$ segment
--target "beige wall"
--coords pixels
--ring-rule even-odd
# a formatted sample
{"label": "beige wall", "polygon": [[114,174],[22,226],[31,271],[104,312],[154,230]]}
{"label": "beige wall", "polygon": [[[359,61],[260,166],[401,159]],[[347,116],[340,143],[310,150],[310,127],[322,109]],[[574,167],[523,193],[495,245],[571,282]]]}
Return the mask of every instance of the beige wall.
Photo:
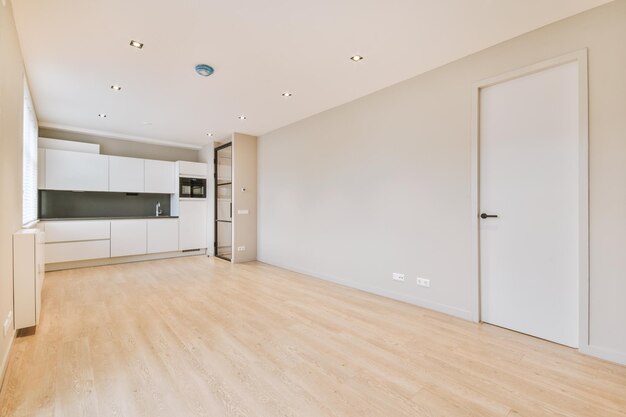
{"label": "beige wall", "polygon": [[14,332],[10,333],[4,338],[1,328],[8,314],[13,308],[12,234],[21,227],[22,189],[21,185],[22,175],[22,125],[23,103],[23,82],[24,72],[23,63],[12,14],[11,0],[3,7],[0,2],[0,199],[2,206],[0,217],[0,362],[0,378],[3,373]]}
{"label": "beige wall", "polygon": [[[233,193],[233,247],[232,262],[236,263],[252,261],[257,259],[257,141],[257,137],[238,133],[234,133],[232,142],[233,168],[233,177],[232,181]],[[247,210],[249,214],[239,214],[239,210]],[[245,246],[245,251],[239,252],[238,247]]]}
{"label": "beige wall", "polygon": [[[593,353],[626,363],[626,179],[626,0],[620,0],[524,35],[363,98],[262,136],[259,141],[259,256],[260,260],[467,318],[471,315],[471,215],[470,195],[471,85],[476,81],[583,48],[589,47],[590,158],[590,340]],[[417,275],[432,280],[430,289],[415,286]],[[408,278],[403,284],[390,279],[392,272],[406,273]]]}
{"label": "beige wall", "polygon": [[136,142],[79,133],[44,128],[40,128],[39,133],[40,137],[75,141],[99,144],[101,153],[107,155],[123,156],[130,157],[150,159],[172,161],[182,160],[184,161],[199,162],[199,158],[198,150]]}

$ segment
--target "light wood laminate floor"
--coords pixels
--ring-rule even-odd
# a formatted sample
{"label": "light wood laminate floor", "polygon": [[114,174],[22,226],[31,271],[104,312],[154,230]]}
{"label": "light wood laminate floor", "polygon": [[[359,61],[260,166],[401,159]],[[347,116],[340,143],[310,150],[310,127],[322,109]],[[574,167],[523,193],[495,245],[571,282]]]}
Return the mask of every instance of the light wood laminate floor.
{"label": "light wood laminate floor", "polygon": [[236,265],[206,257],[193,257],[47,273],[41,322],[35,334],[16,339],[0,401],[0,416],[24,417],[123,416],[169,417],[222,416],[312,417],[324,416],[387,417],[420,416],[439,417],[470,416],[582,416],[599,417],[626,416],[626,368],[579,354],[575,350],[488,325],[479,325],[413,306],[311,278],[260,263]]}

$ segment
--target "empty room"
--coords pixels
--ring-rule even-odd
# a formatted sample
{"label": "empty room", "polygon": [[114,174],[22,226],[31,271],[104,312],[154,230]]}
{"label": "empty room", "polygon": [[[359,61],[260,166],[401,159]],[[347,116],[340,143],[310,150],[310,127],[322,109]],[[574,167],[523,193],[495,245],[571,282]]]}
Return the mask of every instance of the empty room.
{"label": "empty room", "polygon": [[0,0],[0,417],[626,417],[626,0],[239,0]]}

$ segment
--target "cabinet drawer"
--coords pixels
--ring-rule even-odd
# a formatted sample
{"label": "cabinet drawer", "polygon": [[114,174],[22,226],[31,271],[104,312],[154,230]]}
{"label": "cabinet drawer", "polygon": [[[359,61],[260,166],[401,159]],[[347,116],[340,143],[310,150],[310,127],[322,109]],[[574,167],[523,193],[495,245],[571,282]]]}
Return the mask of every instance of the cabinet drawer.
{"label": "cabinet drawer", "polygon": [[79,241],[94,240],[102,240],[110,238],[110,221],[101,221],[78,221],[56,222],[45,222],[45,233],[46,243]]}
{"label": "cabinet drawer", "polygon": [[61,262],[66,262],[93,259],[106,258],[110,257],[110,240],[92,240],[94,241],[54,243],[47,243],[45,246],[45,258],[46,264]]}

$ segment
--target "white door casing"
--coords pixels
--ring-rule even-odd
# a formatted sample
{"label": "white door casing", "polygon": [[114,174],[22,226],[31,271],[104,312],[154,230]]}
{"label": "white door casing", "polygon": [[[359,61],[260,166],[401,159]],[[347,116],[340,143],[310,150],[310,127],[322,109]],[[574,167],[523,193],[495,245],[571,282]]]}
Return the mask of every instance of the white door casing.
{"label": "white door casing", "polygon": [[[474,299],[473,317],[475,321],[485,321],[586,350],[588,343],[588,180],[587,50],[582,50],[475,83],[474,90],[472,161],[472,247],[475,262]],[[501,217],[482,220],[478,216],[483,211]],[[556,235],[562,241],[555,247],[549,243]],[[503,297],[500,303],[494,301],[494,296]],[[510,282],[502,282],[502,273]]]}

